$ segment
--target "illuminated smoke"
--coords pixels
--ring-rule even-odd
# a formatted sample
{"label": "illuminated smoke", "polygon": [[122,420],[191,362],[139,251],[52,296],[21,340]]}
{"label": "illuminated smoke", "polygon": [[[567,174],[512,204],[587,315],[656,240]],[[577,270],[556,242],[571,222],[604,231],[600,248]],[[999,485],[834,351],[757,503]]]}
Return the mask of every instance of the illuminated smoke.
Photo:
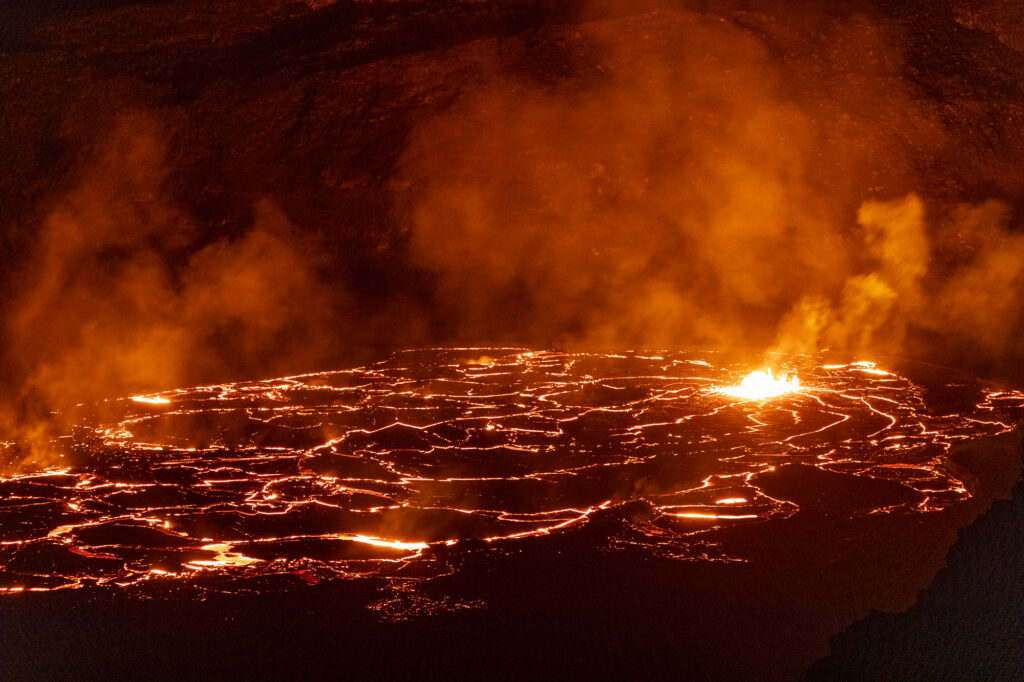
{"label": "illuminated smoke", "polygon": [[937,248],[934,258],[923,202],[912,193],[903,199],[886,202],[866,201],[857,213],[875,269],[847,279],[838,302],[812,296],[802,298],[782,321],[775,351],[809,353],[827,347],[843,350],[899,352],[904,348],[907,329],[913,327],[941,334],[949,346],[961,348],[977,362],[1012,356],[1012,340],[1022,331],[1020,301],[1024,291],[1024,237],[1008,230],[1008,209],[1004,204],[991,200],[979,205],[955,205],[945,225],[932,228]]}
{"label": "illuminated smoke", "polygon": [[[323,347],[332,321],[325,293],[313,278],[315,261],[284,215],[271,202],[257,202],[253,227],[240,237],[203,244],[187,213],[168,199],[167,168],[161,123],[142,113],[124,114],[87,165],[77,186],[61,199],[43,222],[34,260],[24,268],[7,330],[9,355],[26,379],[17,400],[35,406],[38,413],[6,427],[33,441],[45,441],[46,428],[33,422],[80,400],[150,388],[167,388],[197,376],[233,375],[245,371],[272,372]],[[46,453],[36,447],[29,457],[37,459]],[[41,431],[34,439],[24,429]]]}
{"label": "illuminated smoke", "polygon": [[[930,129],[892,75],[877,27],[849,25],[830,37],[851,54],[871,54],[857,84],[810,74],[781,61],[749,29],[692,13],[679,12],[580,26],[559,37],[589,61],[573,66],[582,72],[539,84],[508,70],[468,93],[446,114],[421,126],[405,159],[402,190],[409,197],[413,255],[439,276],[451,313],[463,321],[465,337],[524,334],[564,343],[647,346],[761,343],[784,311],[805,294],[837,291],[855,271],[856,237],[849,233],[852,209],[864,196],[876,148],[900,149],[891,125],[878,126],[879,118]],[[799,90],[792,89],[792,68],[813,81]],[[897,179],[910,173],[889,161],[886,172]],[[869,146],[854,138],[867,134]],[[846,32],[858,31],[856,44]]]}
{"label": "illuminated smoke", "polygon": [[[839,351],[926,354],[934,346],[973,348],[976,364],[997,358],[1020,323],[1020,247],[994,208],[955,207],[946,199],[924,197],[917,159],[958,153],[932,107],[907,89],[899,25],[855,16],[839,21],[737,12],[728,19],[676,10],[547,30],[557,66],[545,79],[517,67],[518,49],[511,46],[447,112],[419,126],[403,162],[396,190],[411,230],[411,254],[439,278],[445,315],[459,322],[459,339],[506,340],[588,347],[762,346],[789,352]],[[982,245],[965,254],[957,244],[934,244],[941,215],[952,212],[959,232],[972,231]],[[932,264],[945,258],[954,264],[943,271]],[[926,339],[933,330],[946,340]]]}
{"label": "illuminated smoke", "polygon": [[[16,228],[38,233],[28,259],[11,278],[14,294],[4,312],[5,358],[11,386],[3,419],[45,438],[48,414],[70,403],[116,394],[143,394],[184,384],[312,369],[337,360],[339,347],[508,342],[539,347],[632,347],[731,346],[808,353],[826,349],[930,355],[999,373],[1021,358],[1024,245],[1010,204],[997,199],[1019,185],[1019,159],[979,147],[964,152],[964,132],[949,121],[948,106],[908,78],[906,25],[877,13],[828,16],[776,7],[716,14],[672,8],[626,17],[624,4],[594,20],[548,25],[516,36],[467,42],[370,69],[402,94],[385,114],[412,123],[396,168],[385,173],[401,240],[380,239],[381,259],[412,283],[405,289],[356,293],[319,272],[346,268],[366,254],[326,253],[323,236],[294,216],[287,202],[254,194],[246,199],[253,217],[214,235],[179,192],[188,119],[201,111],[140,106],[129,85],[67,114],[63,133],[76,151],[66,186],[41,200],[40,220]],[[958,194],[965,185],[993,188],[993,200],[967,202]],[[323,163],[337,183],[301,196],[336,190],[351,178],[346,169]],[[318,109],[317,125],[349,125]],[[265,147],[284,149],[289,140],[278,130]],[[113,110],[112,125],[96,125],[97,113]]]}

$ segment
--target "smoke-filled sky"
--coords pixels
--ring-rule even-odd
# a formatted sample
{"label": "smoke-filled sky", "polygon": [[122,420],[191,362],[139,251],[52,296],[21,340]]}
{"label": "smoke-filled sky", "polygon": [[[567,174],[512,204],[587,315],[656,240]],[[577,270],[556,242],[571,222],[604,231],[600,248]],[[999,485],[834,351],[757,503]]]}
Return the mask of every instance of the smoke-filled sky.
{"label": "smoke-filled sky", "polygon": [[79,400],[223,379],[267,376],[365,359],[406,345],[496,342],[585,348],[723,346],[803,352],[830,349],[954,360],[994,375],[1012,374],[1021,352],[1024,239],[1016,225],[1023,193],[1024,55],[960,6],[892,10],[869,4],[812,10],[666,2],[640,10],[614,3],[559,13],[542,3],[508,2],[445,6],[335,3],[297,14],[267,2],[246,11],[226,2],[222,16],[131,5],[23,21],[0,60],[9,94],[3,113],[8,174],[0,180],[5,203],[4,351],[11,415],[44,413]]}

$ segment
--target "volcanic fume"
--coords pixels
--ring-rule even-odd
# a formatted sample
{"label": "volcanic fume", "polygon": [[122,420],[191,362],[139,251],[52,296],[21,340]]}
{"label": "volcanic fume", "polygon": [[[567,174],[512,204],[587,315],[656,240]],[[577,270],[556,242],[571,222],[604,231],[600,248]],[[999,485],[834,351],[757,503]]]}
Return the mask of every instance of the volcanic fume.
{"label": "volcanic fume", "polygon": [[[336,645],[301,615],[335,604],[354,672],[408,674],[415,651],[471,652],[524,675],[566,666],[576,674],[666,672],[687,662],[699,677],[793,678],[827,651],[828,638],[875,608],[905,608],[936,571],[955,535],[1018,477],[1023,284],[1024,55],[1015,12],[1007,3],[550,2],[521,0],[376,2],[107,1],[71,4],[14,0],[0,7],[2,258],[0,352],[0,589],[18,623],[1,648],[25,652],[7,673],[20,678],[40,670],[33,635],[53,615],[90,603],[102,625],[87,649],[108,653],[122,617],[158,621],[165,636],[183,642],[182,621],[211,622],[214,602],[247,622],[282,607],[302,643],[280,641],[269,621],[255,627],[253,644],[323,673]],[[539,653],[532,663],[493,653],[492,640]],[[103,653],[78,665],[128,672],[125,660]],[[407,636],[392,658],[372,653],[399,626]],[[572,636],[577,622],[606,622],[589,640]],[[732,630],[751,651],[725,656]],[[231,628],[215,635],[233,651],[242,638]],[[158,637],[138,634],[140,651],[156,651]],[[197,649],[188,655],[205,671],[213,662]]]}

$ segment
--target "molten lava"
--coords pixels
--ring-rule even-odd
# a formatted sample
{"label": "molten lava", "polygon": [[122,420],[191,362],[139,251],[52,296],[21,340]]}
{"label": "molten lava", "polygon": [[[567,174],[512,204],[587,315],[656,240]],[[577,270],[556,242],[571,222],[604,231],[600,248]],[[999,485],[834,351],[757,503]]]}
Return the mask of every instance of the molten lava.
{"label": "molten lava", "polygon": [[131,400],[138,403],[155,404],[169,404],[170,400],[166,398],[158,396],[132,396]]}
{"label": "molten lava", "polygon": [[794,375],[784,378],[775,378],[770,370],[765,371],[755,371],[746,376],[739,385],[725,387],[720,389],[721,393],[748,400],[762,400],[777,397],[789,393],[799,391],[800,387],[798,376]]}
{"label": "molten lava", "polygon": [[[837,518],[928,513],[961,503],[974,493],[948,455],[954,442],[1007,432],[1024,412],[1024,393],[949,382],[947,391],[967,391],[959,413],[931,413],[924,390],[908,378],[864,363],[802,367],[810,390],[801,390],[798,380],[757,371],[732,387],[739,370],[713,352],[601,354],[524,351],[515,347],[407,351],[367,367],[266,380],[197,387],[109,402],[98,409],[85,406],[61,467],[0,477],[0,593],[91,587],[145,589],[174,581],[208,589],[239,590],[374,577],[406,586],[464,570],[469,557],[492,551],[496,561],[524,543],[570,537],[618,550],[691,561],[744,561],[718,541],[732,527],[783,522],[820,498],[808,485],[841,485],[840,505],[823,509]],[[380,608],[394,619],[401,615],[393,600]]]}

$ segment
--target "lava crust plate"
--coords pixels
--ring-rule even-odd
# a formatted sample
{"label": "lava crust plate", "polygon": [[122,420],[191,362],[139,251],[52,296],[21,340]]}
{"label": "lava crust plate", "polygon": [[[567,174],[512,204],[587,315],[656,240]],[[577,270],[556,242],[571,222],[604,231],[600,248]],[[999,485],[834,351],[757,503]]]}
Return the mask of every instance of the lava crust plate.
{"label": "lava crust plate", "polygon": [[266,590],[330,580],[372,578],[404,586],[460,571],[460,558],[589,527],[595,543],[610,552],[630,550],[685,561],[745,561],[716,541],[723,529],[789,518],[801,512],[837,517],[928,514],[971,498],[971,480],[948,456],[955,442],[1008,432],[1024,410],[1024,394],[949,380],[942,391],[959,393],[967,409],[936,409],[922,385],[866,362],[827,365],[789,359],[788,370],[800,369],[801,388],[768,400],[744,400],[722,391],[751,368],[725,362],[714,352],[591,354],[500,348],[410,350],[364,368],[170,391],[86,406],[64,466],[0,478],[0,590],[7,592],[94,587],[143,590],[168,583],[231,591],[252,584]]}

